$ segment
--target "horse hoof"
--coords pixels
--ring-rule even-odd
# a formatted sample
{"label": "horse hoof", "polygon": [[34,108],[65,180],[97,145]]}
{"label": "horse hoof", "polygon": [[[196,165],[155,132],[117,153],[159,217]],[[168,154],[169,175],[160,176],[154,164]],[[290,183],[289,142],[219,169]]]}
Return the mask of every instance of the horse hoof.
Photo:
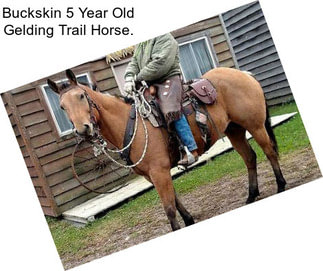
{"label": "horse hoof", "polygon": [[255,197],[248,197],[247,201],[246,199],[246,204],[249,204],[254,202],[255,201]]}
{"label": "horse hoof", "polygon": [[185,221],[185,226],[189,226],[195,224],[195,222],[193,218],[192,218],[187,221]]}
{"label": "horse hoof", "polygon": [[277,193],[280,193],[285,191],[285,186],[283,187],[278,187]]}
{"label": "horse hoof", "polygon": [[258,189],[252,192],[249,192],[249,195],[247,200],[246,203],[247,204],[254,202],[256,199],[260,194]]}
{"label": "horse hoof", "polygon": [[285,186],[286,188],[287,183],[283,177],[282,179],[280,179],[276,180],[277,184],[277,193],[279,193],[285,191]]}
{"label": "horse hoof", "polygon": [[259,197],[259,193],[257,196],[249,196],[246,201],[246,205],[247,204],[253,203],[256,199],[258,195]]}

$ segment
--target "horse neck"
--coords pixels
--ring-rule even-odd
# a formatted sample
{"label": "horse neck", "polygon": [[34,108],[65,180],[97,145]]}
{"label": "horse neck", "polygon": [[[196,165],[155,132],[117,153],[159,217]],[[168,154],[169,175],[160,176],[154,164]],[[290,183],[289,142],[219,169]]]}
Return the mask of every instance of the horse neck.
{"label": "horse neck", "polygon": [[129,116],[130,106],[118,98],[116,97],[105,95],[101,93],[90,90],[88,93],[93,102],[98,106],[99,110],[94,110],[95,117],[97,118],[97,123],[99,127],[100,132],[105,139],[118,148],[122,148],[123,144],[123,140],[126,126]]}

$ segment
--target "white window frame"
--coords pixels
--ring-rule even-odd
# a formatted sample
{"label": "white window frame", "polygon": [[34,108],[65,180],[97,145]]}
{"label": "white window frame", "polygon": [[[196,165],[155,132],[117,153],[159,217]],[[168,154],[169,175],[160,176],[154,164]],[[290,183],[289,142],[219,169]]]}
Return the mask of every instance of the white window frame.
{"label": "white window frame", "polygon": [[[61,131],[60,127],[56,118],[53,110],[46,92],[45,89],[46,86],[48,86],[48,84],[44,84],[40,86],[47,105],[51,115],[53,121],[55,125],[59,135],[61,137],[65,136],[72,133],[74,129],[70,129],[65,131]],[[89,74],[90,73],[84,73],[76,75],[76,78],[84,76],[86,76],[89,83],[92,85],[93,83]],[[68,79],[67,78],[55,81],[56,84],[60,84],[60,83],[68,81]]]}
{"label": "white window frame", "polygon": [[123,65],[127,63],[128,65],[131,61],[131,58],[133,57],[128,57],[130,58],[122,59],[122,60],[110,63],[110,66],[114,77],[117,83],[118,87],[119,90],[122,95],[124,95],[127,93],[124,93],[122,82],[120,82],[119,77],[117,75],[115,68],[115,66]]}
{"label": "white window frame", "polygon": [[[179,47],[183,45],[188,44],[195,42],[199,40],[204,40],[206,44],[207,49],[212,61],[214,68],[218,66],[212,51],[210,45],[211,47],[209,40],[207,36],[203,36],[194,39],[190,39],[184,42],[180,42],[179,45]],[[186,80],[181,63],[180,66],[182,74],[184,81],[186,81]]]}

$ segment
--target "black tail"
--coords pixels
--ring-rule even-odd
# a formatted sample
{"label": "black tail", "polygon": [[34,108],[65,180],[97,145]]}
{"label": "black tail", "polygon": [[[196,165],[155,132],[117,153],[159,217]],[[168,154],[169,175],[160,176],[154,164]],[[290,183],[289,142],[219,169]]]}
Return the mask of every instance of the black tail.
{"label": "black tail", "polygon": [[267,103],[266,105],[266,114],[265,127],[268,134],[272,142],[274,150],[277,154],[278,156],[279,154],[278,147],[275,135],[272,128],[270,118]]}

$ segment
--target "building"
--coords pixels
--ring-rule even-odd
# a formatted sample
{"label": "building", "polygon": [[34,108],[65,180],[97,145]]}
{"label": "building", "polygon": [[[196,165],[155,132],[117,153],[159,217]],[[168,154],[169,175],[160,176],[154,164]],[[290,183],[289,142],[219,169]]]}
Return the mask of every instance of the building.
{"label": "building", "polygon": [[[17,140],[44,213],[50,216],[59,216],[63,212],[89,199],[93,198],[96,194],[87,190],[76,181],[71,170],[71,155],[76,144],[76,140],[72,131],[72,127],[58,103],[58,97],[49,88],[46,84],[47,77],[2,94],[2,98],[12,125]],[[269,105],[273,105],[288,101],[293,99],[287,80],[258,2],[254,2],[214,17],[195,23],[172,32],[180,47],[180,60],[184,79],[187,80],[200,77],[206,71],[214,67],[232,67],[253,72],[262,85]],[[101,92],[108,93],[112,95],[120,93],[124,83],[123,74],[133,52],[133,47],[128,48],[93,61],[82,64],[72,69],[81,82],[97,85]],[[120,169],[117,174],[108,174],[104,181],[109,183],[109,189],[124,182],[128,171]],[[50,76],[53,81],[62,80],[65,75],[64,71]]]}

